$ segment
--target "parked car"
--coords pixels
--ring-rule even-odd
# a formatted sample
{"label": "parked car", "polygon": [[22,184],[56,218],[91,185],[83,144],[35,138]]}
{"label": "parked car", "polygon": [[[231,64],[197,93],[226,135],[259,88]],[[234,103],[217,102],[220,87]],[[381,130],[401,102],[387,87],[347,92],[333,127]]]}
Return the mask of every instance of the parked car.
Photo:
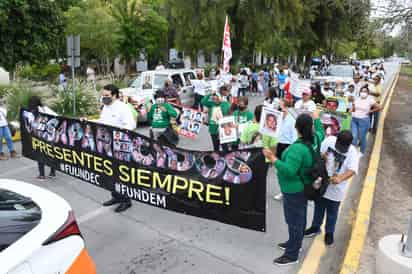
{"label": "parked car", "polygon": [[333,88],[334,84],[338,81],[341,81],[346,85],[352,81],[353,81],[354,71],[352,66],[348,64],[346,65],[340,64],[338,65],[334,64],[329,66],[326,75],[321,76],[319,75],[314,76],[312,79],[313,82],[320,82],[322,86],[324,82],[327,81],[331,83]]}
{"label": "parked car", "polygon": [[15,274],[40,274],[47,273],[92,274],[96,273],[95,265],[85,248],[85,244],[70,205],[62,198],[47,190],[24,182],[8,179],[0,179],[0,273]]}
{"label": "parked car", "polygon": [[[148,110],[150,106],[150,102],[153,102],[155,93],[158,89],[162,89],[166,80],[171,80],[178,91],[181,104],[185,106],[192,106],[194,103],[194,89],[191,80],[197,79],[196,74],[194,70],[188,70],[184,69],[180,70],[171,70],[168,69],[164,70],[154,70],[142,72],[131,84],[129,87],[120,90],[125,96],[134,96],[138,100],[146,103],[146,107]],[[139,112],[139,122],[147,121],[147,111],[145,112]]]}

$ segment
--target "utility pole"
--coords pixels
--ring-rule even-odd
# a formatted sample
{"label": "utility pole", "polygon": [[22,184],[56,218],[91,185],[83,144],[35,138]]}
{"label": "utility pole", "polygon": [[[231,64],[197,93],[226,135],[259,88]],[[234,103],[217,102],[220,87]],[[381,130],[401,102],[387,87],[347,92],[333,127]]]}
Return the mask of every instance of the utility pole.
{"label": "utility pole", "polygon": [[79,35],[73,36],[75,35],[71,35],[67,37],[67,52],[69,63],[71,67],[72,73],[72,89],[73,111],[73,115],[76,116],[76,100],[75,79],[75,69],[76,67],[80,67],[80,37]]}

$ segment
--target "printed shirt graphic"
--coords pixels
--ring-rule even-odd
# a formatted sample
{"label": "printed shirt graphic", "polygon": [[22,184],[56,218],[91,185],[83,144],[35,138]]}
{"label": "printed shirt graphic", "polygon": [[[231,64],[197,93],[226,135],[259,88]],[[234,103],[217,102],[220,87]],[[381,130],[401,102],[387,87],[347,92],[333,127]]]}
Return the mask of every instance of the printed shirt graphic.
{"label": "printed shirt graphic", "polygon": [[[351,145],[346,153],[341,153],[336,150],[335,146],[337,138],[336,136],[330,136],[323,141],[321,147],[321,153],[327,155],[326,166],[329,176],[337,175],[342,174],[351,169],[356,175],[358,172],[359,159],[359,155],[354,146]],[[332,184],[329,185],[324,197],[331,200],[336,201],[342,201],[345,193],[348,182],[348,179],[336,185]]]}

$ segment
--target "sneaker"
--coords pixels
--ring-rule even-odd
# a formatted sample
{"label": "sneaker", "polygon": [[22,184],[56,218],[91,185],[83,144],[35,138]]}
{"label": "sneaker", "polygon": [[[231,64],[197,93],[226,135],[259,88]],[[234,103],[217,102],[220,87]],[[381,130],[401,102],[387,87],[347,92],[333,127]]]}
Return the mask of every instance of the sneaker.
{"label": "sneaker", "polygon": [[7,158],[3,152],[1,152],[0,155],[0,160],[6,160]]}
{"label": "sneaker", "polygon": [[279,249],[284,250],[286,250],[287,246],[287,242],[283,242],[285,243],[280,243],[276,245],[279,247]]}
{"label": "sneaker", "polygon": [[334,237],[333,233],[326,233],[325,236],[325,244],[328,246],[332,245],[334,242]]}
{"label": "sneaker", "polygon": [[132,206],[131,202],[130,201],[128,202],[124,202],[120,203],[116,209],[115,210],[116,213],[118,213],[122,212],[126,210]]}
{"label": "sneaker", "polygon": [[314,237],[319,234],[320,234],[320,230],[318,228],[310,227],[309,229],[305,230],[304,235],[305,238],[310,238]]}
{"label": "sneaker", "polygon": [[284,266],[289,265],[296,264],[298,263],[298,259],[292,259],[285,255],[282,255],[282,256],[278,258],[273,261],[274,264],[280,266]]}
{"label": "sneaker", "polygon": [[[283,242],[285,243],[281,243],[277,244],[278,248],[282,250],[286,250],[287,246],[287,242]],[[302,246],[299,250],[300,253],[302,250]]]}
{"label": "sneaker", "polygon": [[281,193],[279,193],[273,196],[273,198],[274,200],[281,201],[283,197],[283,194]]}

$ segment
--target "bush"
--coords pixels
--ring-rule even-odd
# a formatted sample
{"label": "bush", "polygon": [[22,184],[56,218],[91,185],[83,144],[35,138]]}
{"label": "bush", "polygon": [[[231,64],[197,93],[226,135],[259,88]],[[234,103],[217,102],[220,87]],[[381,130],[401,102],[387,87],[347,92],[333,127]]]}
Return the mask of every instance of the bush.
{"label": "bush", "polygon": [[11,86],[7,89],[5,97],[6,101],[7,111],[7,119],[10,121],[18,121],[19,117],[20,109],[28,106],[29,98],[35,95],[40,97],[40,98],[44,97],[41,92],[35,91],[27,85],[19,84]]}
{"label": "bush", "polygon": [[76,85],[76,115],[74,115],[73,110],[73,100],[72,87],[69,85],[66,92],[62,91],[57,91],[57,97],[52,105],[52,109],[60,115],[71,117],[79,117],[92,115],[97,114],[99,110],[99,106],[96,92],[84,83],[80,83]]}
{"label": "bush", "polygon": [[60,65],[58,64],[47,64],[42,66],[36,65],[27,65],[23,66],[19,72],[19,77],[35,81],[44,81],[53,82],[57,81],[58,76],[61,70]]}

